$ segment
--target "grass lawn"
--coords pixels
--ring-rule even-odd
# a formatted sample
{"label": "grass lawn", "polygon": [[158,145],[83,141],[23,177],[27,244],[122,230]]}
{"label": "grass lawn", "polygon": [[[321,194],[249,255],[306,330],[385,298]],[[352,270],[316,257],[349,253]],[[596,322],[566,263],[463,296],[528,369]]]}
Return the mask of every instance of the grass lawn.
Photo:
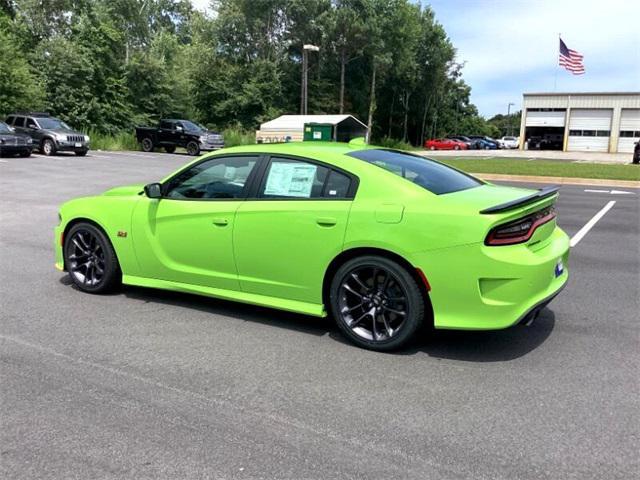
{"label": "grass lawn", "polygon": [[566,177],[640,181],[640,165],[620,164],[576,163],[554,160],[531,160],[516,158],[471,158],[459,157],[451,158],[433,156],[439,161],[450,165],[467,172],[480,173]]}

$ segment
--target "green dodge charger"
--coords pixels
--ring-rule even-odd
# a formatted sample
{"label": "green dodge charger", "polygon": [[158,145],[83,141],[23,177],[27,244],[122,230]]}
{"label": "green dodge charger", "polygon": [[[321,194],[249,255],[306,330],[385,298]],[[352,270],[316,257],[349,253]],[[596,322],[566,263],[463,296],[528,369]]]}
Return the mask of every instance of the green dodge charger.
{"label": "green dodge charger", "polygon": [[358,346],[380,351],[400,348],[425,323],[440,329],[500,329],[531,320],[566,284],[569,238],[556,224],[557,187],[533,190],[493,185],[435,161],[405,152],[373,147],[354,140],[350,143],[293,143],[226,148],[199,158],[160,182],[115,188],[96,196],[71,200],[61,207],[55,234],[56,267],[67,272],[80,290],[101,294],[123,284],[193,293],[318,316],[332,315],[342,332]]}

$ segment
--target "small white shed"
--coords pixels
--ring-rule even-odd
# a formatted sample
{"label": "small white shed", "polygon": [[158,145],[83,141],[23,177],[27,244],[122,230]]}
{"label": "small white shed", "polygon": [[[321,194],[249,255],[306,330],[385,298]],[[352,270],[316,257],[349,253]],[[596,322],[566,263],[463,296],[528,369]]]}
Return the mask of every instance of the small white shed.
{"label": "small white shed", "polygon": [[333,125],[333,141],[338,141],[347,142],[354,138],[367,136],[367,126],[352,115],[344,114],[338,114],[336,115],[283,115],[277,118],[261,124],[260,129],[256,133],[256,137],[257,143],[276,143],[290,141],[303,141],[305,125],[316,124],[329,125]]}

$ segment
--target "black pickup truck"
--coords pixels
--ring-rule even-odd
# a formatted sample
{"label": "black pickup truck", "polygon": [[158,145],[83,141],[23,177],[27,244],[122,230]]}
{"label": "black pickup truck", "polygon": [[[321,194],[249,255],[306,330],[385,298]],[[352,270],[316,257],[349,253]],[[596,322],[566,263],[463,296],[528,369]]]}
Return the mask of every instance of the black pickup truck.
{"label": "black pickup truck", "polygon": [[201,151],[207,151],[216,150],[224,147],[224,142],[223,135],[216,132],[210,131],[195,122],[179,119],[162,119],[157,127],[136,127],[136,137],[145,152],[151,152],[157,147],[163,147],[167,153],[173,153],[177,147],[184,147],[190,155],[199,155]]}

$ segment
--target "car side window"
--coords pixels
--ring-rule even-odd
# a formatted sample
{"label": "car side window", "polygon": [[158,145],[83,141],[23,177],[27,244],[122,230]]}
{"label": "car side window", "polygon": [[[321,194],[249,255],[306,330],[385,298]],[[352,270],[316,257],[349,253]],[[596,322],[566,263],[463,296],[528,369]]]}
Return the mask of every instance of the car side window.
{"label": "car side window", "polygon": [[160,124],[160,128],[165,129],[172,129],[172,122],[165,121],[161,121]]}
{"label": "car side window", "polygon": [[26,118],[26,121],[25,126],[28,128],[37,128],[37,126],[33,118]]}
{"label": "car side window", "polygon": [[351,178],[345,174],[332,170],[330,172],[324,188],[323,196],[329,198],[345,198],[348,196],[351,184]]}
{"label": "car side window", "polygon": [[19,127],[24,127],[24,117],[16,117],[14,121],[14,126]]}
{"label": "car side window", "polygon": [[8,117],[7,118],[6,123],[10,125],[13,125],[15,118],[14,116],[10,116]]}
{"label": "car side window", "polygon": [[258,162],[258,156],[235,156],[233,157],[213,158],[195,165],[171,179],[165,186],[165,197],[172,199],[198,199],[203,200],[244,198],[248,178]]}
{"label": "car side window", "polygon": [[272,157],[260,190],[259,197],[267,199],[319,199],[324,198],[343,199],[348,197],[351,185],[351,179],[348,175],[318,164],[295,159],[276,157]]}
{"label": "car side window", "polygon": [[260,197],[265,198],[322,198],[323,189],[329,169],[323,166],[308,162],[286,158],[272,157],[267,172],[265,180],[260,193]]}

